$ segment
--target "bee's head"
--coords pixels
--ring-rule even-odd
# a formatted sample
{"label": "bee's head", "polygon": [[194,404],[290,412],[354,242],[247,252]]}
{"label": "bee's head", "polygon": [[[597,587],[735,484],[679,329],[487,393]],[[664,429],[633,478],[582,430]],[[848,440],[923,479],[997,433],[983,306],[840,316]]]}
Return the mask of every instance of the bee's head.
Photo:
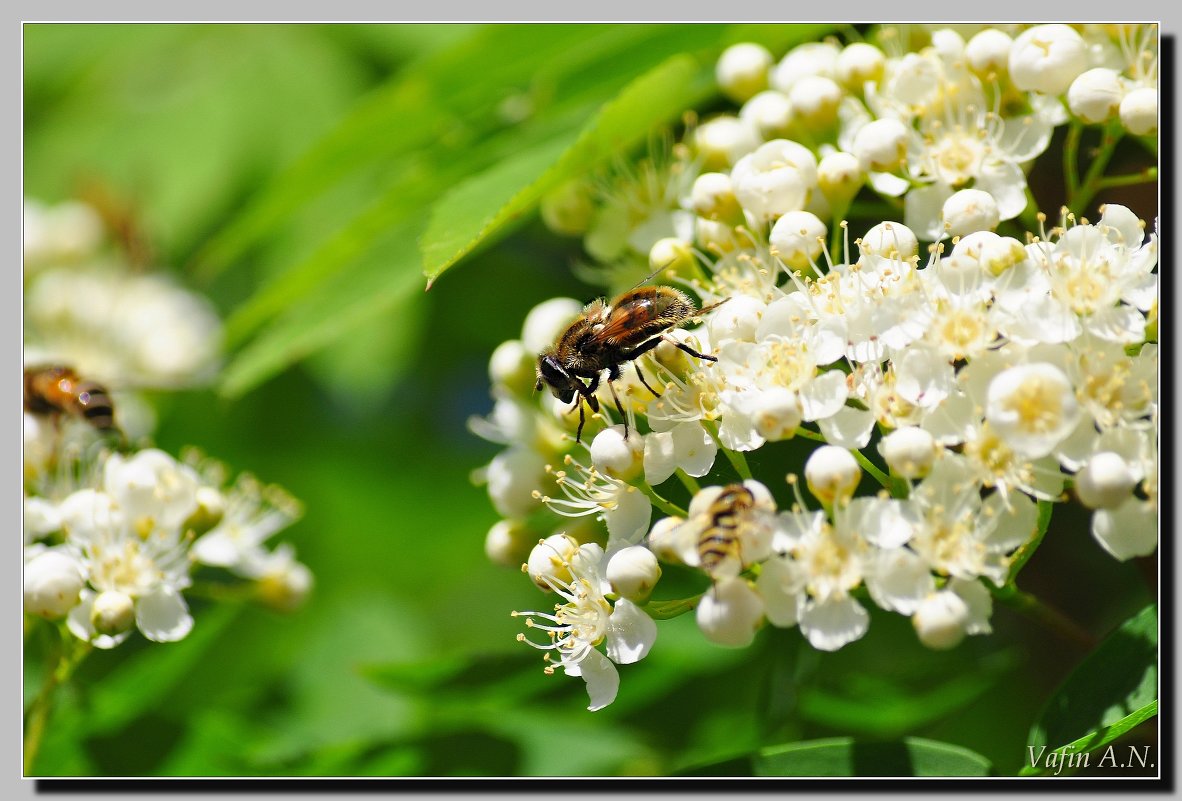
{"label": "bee's head", "polygon": [[576,391],[575,381],[559,362],[552,352],[544,352],[538,358],[536,369],[537,380],[535,386],[535,391],[540,391],[544,385],[548,386],[555,397],[564,403],[571,403],[574,399]]}

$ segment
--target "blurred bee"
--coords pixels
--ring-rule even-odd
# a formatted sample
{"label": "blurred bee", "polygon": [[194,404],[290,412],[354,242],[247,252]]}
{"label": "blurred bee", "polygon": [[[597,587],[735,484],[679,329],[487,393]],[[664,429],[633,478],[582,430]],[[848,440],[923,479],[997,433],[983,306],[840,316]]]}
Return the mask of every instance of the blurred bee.
{"label": "blurred bee", "polygon": [[71,367],[57,365],[24,369],[24,409],[30,413],[44,415],[72,415],[84,420],[101,432],[119,432],[114,422],[114,408],[110,397],[105,388],[96,382],[83,379]]}
{"label": "blurred bee", "polygon": [[656,396],[660,395],[648,385],[635,360],[664,341],[699,359],[715,362],[715,357],[699,353],[687,345],[666,336],[667,331],[721,305],[725,300],[699,310],[688,296],[676,289],[664,286],[644,286],[627,291],[608,304],[601,298],[586,306],[579,317],[559,337],[557,342],[539,355],[536,370],[536,392],[548,385],[553,395],[564,403],[575,402],[579,407],[579,424],[575,441],[580,441],[585,421],[584,402],[596,413],[600,410],[595,394],[605,369],[608,373],[607,382],[617,409],[624,421],[626,438],[628,423],[612,382],[620,378],[620,365],[632,361],[642,384]]}
{"label": "blurred bee", "polygon": [[757,502],[754,493],[743,484],[728,484],[703,513],[705,525],[698,536],[697,549],[700,565],[710,575],[715,575],[724,563],[731,562],[741,570],[743,565],[740,537],[740,528],[755,509]]}

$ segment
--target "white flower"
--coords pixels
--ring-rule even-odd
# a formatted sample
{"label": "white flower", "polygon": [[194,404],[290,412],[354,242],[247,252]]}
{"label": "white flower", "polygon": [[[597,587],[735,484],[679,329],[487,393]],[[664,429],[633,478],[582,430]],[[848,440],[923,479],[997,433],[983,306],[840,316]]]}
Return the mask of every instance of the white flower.
{"label": "white flower", "polygon": [[158,449],[145,449],[128,458],[114,453],[104,463],[103,480],[104,490],[119,508],[128,525],[146,536],[153,528],[176,529],[197,510],[198,476],[192,468],[177,461],[170,455]]}
{"label": "white flower", "polygon": [[959,644],[964,637],[969,615],[968,606],[960,596],[950,590],[942,590],[927,597],[912,616],[913,624],[920,641],[927,647],[940,650],[949,649]]}
{"label": "white flower", "polygon": [[[527,628],[546,632],[548,642],[533,642],[520,633],[518,639],[546,652],[547,661],[555,654],[567,675],[580,676],[586,681],[591,712],[605,707],[615,699],[620,679],[614,664],[628,664],[638,661],[648,653],[657,635],[655,622],[628,599],[619,599],[613,607],[604,597],[605,581],[601,571],[605,553],[599,545],[582,545],[570,558],[558,557],[570,576],[569,580],[549,579],[549,587],[565,601],[551,613],[530,611],[514,612],[513,616],[525,616]],[[605,645],[606,656],[595,648],[601,643]]]}
{"label": "white flower", "polygon": [[1125,92],[1125,88],[1116,70],[1104,68],[1094,68],[1081,73],[1071,84],[1067,92],[1067,101],[1072,113],[1085,122],[1091,124],[1102,123],[1117,113]]}
{"label": "white flower", "polygon": [[624,426],[620,424],[602,430],[594,438],[589,449],[592,465],[596,470],[614,477],[627,479],[636,474],[642,465],[646,451],[645,439],[631,430],[626,441],[624,434]]}
{"label": "white flower", "polygon": [[842,49],[837,58],[835,67],[836,77],[847,89],[857,92],[862,90],[864,84],[868,81],[876,81],[881,79],[885,67],[886,57],[880,49],[866,42],[854,42]]}
{"label": "white flower", "polygon": [[848,450],[827,444],[816,449],[807,460],[805,466],[805,475],[808,486],[813,495],[827,504],[851,497],[861,478],[862,470],[855,459]]}
{"label": "white flower", "polygon": [[1005,32],[994,28],[988,28],[973,35],[966,44],[965,56],[970,68],[977,76],[984,77],[990,74],[1004,75],[1008,70],[1008,58],[1014,40]]}
{"label": "white flower", "polygon": [[954,237],[963,236],[975,232],[995,229],[1001,220],[998,204],[990,193],[979,189],[962,189],[951,195],[943,204],[941,212],[948,234]]}
{"label": "white flower", "polygon": [[1093,455],[1076,475],[1074,487],[1077,496],[1084,505],[1093,509],[1107,509],[1117,507],[1129,498],[1138,481],[1134,471],[1119,454],[1109,451],[1103,451]]}
{"label": "white flower", "polygon": [[897,222],[885,222],[874,225],[858,242],[862,256],[878,256],[890,259],[906,261],[918,256],[919,246],[917,237],[907,226]]}
{"label": "white flower", "polygon": [[822,129],[831,125],[836,121],[838,108],[844,96],[842,88],[831,78],[820,75],[808,75],[797,79],[787,92],[788,98],[795,117],[803,124],[811,129]]}
{"label": "white flower", "polygon": [[769,77],[770,84],[776,89],[786,93],[800,80],[808,76],[821,76],[835,78],[840,51],[837,45],[827,42],[808,42],[796,46],[791,50],[773,67]]}
{"label": "white flower", "polygon": [[835,151],[822,157],[818,165],[818,187],[831,204],[847,203],[856,195],[865,182],[865,173],[858,158],[854,154],[843,151]]}
{"label": "white flower", "polygon": [[25,562],[23,580],[24,609],[26,613],[52,619],[59,619],[65,616],[73,606],[78,603],[80,593],[85,584],[81,564],[63,548],[50,548],[42,551]]}
{"label": "white flower", "polygon": [[588,468],[567,455],[563,462],[575,475],[565,470],[554,471],[555,482],[564,494],[565,498],[553,498],[534,491],[534,497],[546,504],[553,511],[565,517],[577,517],[596,515],[606,523],[609,535],[609,546],[615,541],[625,541],[632,544],[648,529],[651,513],[651,500],[634,486],[605,474],[592,467]]}
{"label": "white flower", "polygon": [[1009,73],[1016,86],[1023,91],[1035,91],[1058,96],[1066,91],[1074,79],[1088,67],[1087,47],[1082,37],[1069,26],[1062,24],[1046,24],[1033,27],[1019,34],[1014,42],[1009,55]]}
{"label": "white flower", "polygon": [[871,121],[859,128],[852,141],[851,150],[858,158],[863,168],[868,171],[890,173],[899,168],[905,161],[910,133],[905,125],[899,119],[888,117]]}
{"label": "white flower", "polygon": [[255,580],[257,597],[270,608],[283,612],[290,612],[300,607],[311,592],[314,582],[313,574],[309,568],[296,560],[294,548],[288,543],[282,543],[270,552],[260,549],[253,551],[236,571],[240,575]]}
{"label": "white flower", "polygon": [[536,508],[535,492],[545,476],[546,460],[541,454],[527,448],[514,446],[498,454],[487,467],[485,475],[488,483],[488,493],[495,509],[504,517],[524,517]]}
{"label": "white flower", "polygon": [[929,472],[940,450],[933,436],[926,430],[911,425],[896,430],[885,436],[879,443],[879,450],[892,472],[909,479],[921,478]]}
{"label": "white flower", "polygon": [[733,182],[728,174],[716,172],[707,172],[699,175],[693,183],[690,198],[690,206],[696,214],[709,219],[725,221],[737,219],[739,215],[739,205],[734,193]]}
{"label": "white flower", "polygon": [[806,147],[790,140],[778,139],[763,144],[737,162],[731,172],[735,195],[744,209],[758,221],[771,221],[788,212],[803,209],[810,191],[817,185],[817,163],[815,155]]}
{"label": "white flower", "polygon": [[24,202],[23,252],[26,268],[34,268],[49,263],[76,260],[93,254],[102,242],[104,231],[102,219],[90,205],[76,201],[66,201],[49,207],[34,199],[26,198]]}
{"label": "white flower", "polygon": [[651,550],[639,545],[622,547],[608,557],[606,569],[606,578],[615,593],[635,603],[642,604],[647,601],[662,572],[656,557]]}
{"label": "white flower", "polygon": [[1119,108],[1119,114],[1122,124],[1130,133],[1140,136],[1151,136],[1156,134],[1158,129],[1158,93],[1155,87],[1141,87],[1129,91],[1122,99]]}
{"label": "white flower", "polygon": [[489,361],[489,376],[494,385],[502,386],[517,392],[523,393],[532,389],[535,379],[534,365],[537,357],[537,351],[531,352],[521,340],[514,339],[503,342],[494,349]]}
{"label": "white flower", "polygon": [[1046,457],[1072,431],[1078,422],[1080,411],[1071,382],[1063,371],[1050,363],[1022,364],[1002,371],[989,383],[985,419],[1012,449],[1030,458]]}
{"label": "white flower", "polygon": [[643,456],[644,474],[648,483],[655,486],[667,480],[677,469],[681,469],[691,476],[698,477],[706,475],[713,465],[718,449],[717,443],[698,422],[686,422],[675,425],[670,431],[650,433],[644,436]]}
{"label": "white flower", "polygon": [[735,577],[727,577],[716,582],[700,599],[696,612],[696,619],[701,632],[713,643],[727,647],[742,648],[751,644],[762,621],[764,608],[762,598],[745,579]]}
{"label": "white flower", "polygon": [[302,509],[297,501],[277,486],[263,486],[251,475],[242,473],[224,499],[224,510],[218,523],[195,541],[192,551],[193,557],[204,564],[242,570],[248,569],[252,562],[264,556],[263,544],[275,534],[299,518]]}
{"label": "white flower", "polygon": [[761,140],[759,133],[752,123],[731,115],[720,115],[704,122],[693,131],[694,144],[707,169],[719,169],[734,165],[743,157],[758,147]]}
{"label": "white flower", "polygon": [[789,131],[793,122],[793,109],[788,97],[784,93],[774,90],[766,90],[758,93],[746,101],[740,109],[739,118],[756,129],[764,141],[784,137]]}
{"label": "white flower", "polygon": [[493,563],[506,567],[515,567],[523,561],[528,540],[531,533],[527,527],[519,521],[499,520],[488,531],[485,538],[485,554]]}
{"label": "white flower", "polygon": [[821,254],[827,230],[823,222],[815,215],[806,211],[789,211],[778,218],[770,231],[769,239],[773,254],[779,258],[791,269],[805,269]]}
{"label": "white flower", "polygon": [[764,46],[754,43],[740,43],[729,47],[721,54],[715,68],[716,79],[724,94],[738,102],[742,102],[766,88],[769,69],[774,61],[771,54]]}

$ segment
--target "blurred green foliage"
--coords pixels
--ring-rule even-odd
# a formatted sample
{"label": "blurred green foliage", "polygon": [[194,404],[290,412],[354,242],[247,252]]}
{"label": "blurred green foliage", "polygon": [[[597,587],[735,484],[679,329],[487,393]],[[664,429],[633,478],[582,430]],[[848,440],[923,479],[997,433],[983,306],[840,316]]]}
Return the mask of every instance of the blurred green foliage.
{"label": "blurred green foliage", "polygon": [[[710,103],[710,62],[727,43],[755,38],[777,49],[824,34],[824,26],[25,25],[25,193],[53,203],[96,185],[131,208],[163,267],[212,297],[228,323],[227,370],[216,388],[159,396],[158,444],[172,453],[189,444],[287,488],[305,504],[306,517],[286,534],[317,578],[307,608],[287,617],[259,609],[194,602],[194,634],[164,647],[135,638],[114,651],[93,654],[59,696],[34,774],[103,776],[724,774],[888,771],[909,764],[934,772],[1015,774],[1025,765],[1027,734],[1054,688],[1086,654],[999,607],[993,633],[937,654],[918,645],[906,618],[875,612],[868,636],[833,655],[813,651],[795,630],[765,629],[754,648],[739,653],[705,643],[689,615],[661,623],[657,647],[642,663],[624,667],[617,703],[592,715],[580,680],[542,675],[538,654],[514,640],[521,626],[508,612],[547,604],[519,573],[490,565],[481,543],[496,514],[469,475],[496,451],[466,431],[466,418],[489,409],[486,362],[495,344],[517,335],[527,309],[547,297],[592,293],[570,276],[579,245],[546,232],[532,213],[541,190],[641,143],[651,125],[676,122],[682,103]],[[1022,575],[1024,586],[1102,634],[1153,600],[1137,564],[1115,564],[1088,537],[1086,517],[1062,512]],[[604,108],[629,90],[653,114],[633,129]],[[672,102],[656,109],[644,93],[644,75],[677,79]],[[43,640],[26,640],[26,692],[38,685]],[[426,279],[463,257],[465,262],[425,292]]]}

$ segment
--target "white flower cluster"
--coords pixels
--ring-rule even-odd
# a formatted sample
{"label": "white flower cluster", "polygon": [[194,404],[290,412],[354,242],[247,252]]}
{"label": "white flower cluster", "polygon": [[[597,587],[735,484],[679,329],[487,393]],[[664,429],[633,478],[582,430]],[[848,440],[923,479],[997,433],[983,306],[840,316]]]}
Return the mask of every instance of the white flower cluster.
{"label": "white flower cluster", "polygon": [[[24,606],[26,614],[53,620],[65,619],[69,632],[99,648],[114,648],[137,629],[149,640],[166,643],[183,639],[195,625],[184,595],[202,565],[215,566],[247,581],[248,595],[277,609],[291,609],[300,604],[311,588],[312,576],[307,567],[297,562],[288,543],[269,551],[264,542],[301,515],[298,503],[277,487],[264,487],[248,475],[241,476],[232,487],[223,486],[224,468],[214,462],[191,459],[179,461],[163,451],[149,448],[125,454],[87,448],[90,455],[74,460],[74,445],[61,442],[49,462],[25,468],[39,479],[25,482]],[[47,428],[43,420],[26,413],[26,428]]]}
{"label": "white flower cluster", "polygon": [[131,434],[148,433],[151,423],[135,419],[142,406],[131,393],[137,390],[182,388],[207,383],[216,372],[221,344],[221,323],[209,300],[186,289],[164,273],[133,269],[124,256],[107,248],[102,223],[94,209],[75,200],[47,207],[29,199],[25,205],[24,257],[25,264],[24,323],[26,365],[67,364],[90,379],[118,389],[122,418],[120,425]]}
{"label": "white flower cluster", "polygon": [[[756,44],[727,49],[716,67],[720,88],[742,108],[693,127],[670,165],[642,169],[629,214],[613,217],[568,186],[542,209],[566,211],[557,230],[601,242],[601,221],[612,218],[610,236],[634,250],[631,267],[616,249],[598,276],[618,291],[652,270],[718,306],[698,329],[682,322],[662,333],[666,340],[598,386],[589,442],[574,442],[581,394],[564,404],[545,391],[536,360],[580,314],[579,302],[548,300],[529,313],[520,339],[502,344],[491,357],[494,411],[471,424],[477,434],[507,447],[481,473],[501,520],[488,532],[486,551],[496,562],[524,565],[538,587],[564,599],[552,612],[520,612],[546,639],[534,644],[587,683],[594,710],[612,701],[619,683],[615,666],[643,658],[657,636],[653,618],[693,608],[703,636],[720,646],[745,647],[762,625],[797,626],[813,648],[832,651],[860,638],[870,625],[866,604],[910,617],[921,642],[942,649],[991,630],[992,593],[1011,582],[1017,553],[1037,544],[1039,505],[1074,499],[1093,511],[1092,535],[1117,560],[1153,553],[1157,542],[1157,238],[1130,209],[1109,203],[1094,223],[1064,211],[1057,227],[1022,230],[1012,221],[1028,210],[1027,170],[1069,115],[1088,123],[1119,119],[1132,134],[1153,130],[1126,119],[1122,99],[1099,117],[1080,99],[1091,69],[1116,70],[1123,99],[1156,83],[1156,28],[1044,25],[1011,32],[985,28],[970,38],[942,29],[920,51],[891,53],[867,43],[805,43],[778,61]],[[862,188],[901,202],[904,220],[874,224],[850,248],[844,220],[832,242],[846,241],[840,260],[825,241]],[[796,475],[753,475],[745,456],[791,437],[818,442],[802,468],[809,502]],[[700,573],[705,588],[692,599],[652,600],[664,563]],[[680,342],[716,361],[696,359],[673,346]],[[877,494],[865,494],[865,473],[879,483]],[[689,491],[685,510],[667,499]],[[673,181],[688,192],[652,191]],[[651,392],[641,374],[658,378]]]}

